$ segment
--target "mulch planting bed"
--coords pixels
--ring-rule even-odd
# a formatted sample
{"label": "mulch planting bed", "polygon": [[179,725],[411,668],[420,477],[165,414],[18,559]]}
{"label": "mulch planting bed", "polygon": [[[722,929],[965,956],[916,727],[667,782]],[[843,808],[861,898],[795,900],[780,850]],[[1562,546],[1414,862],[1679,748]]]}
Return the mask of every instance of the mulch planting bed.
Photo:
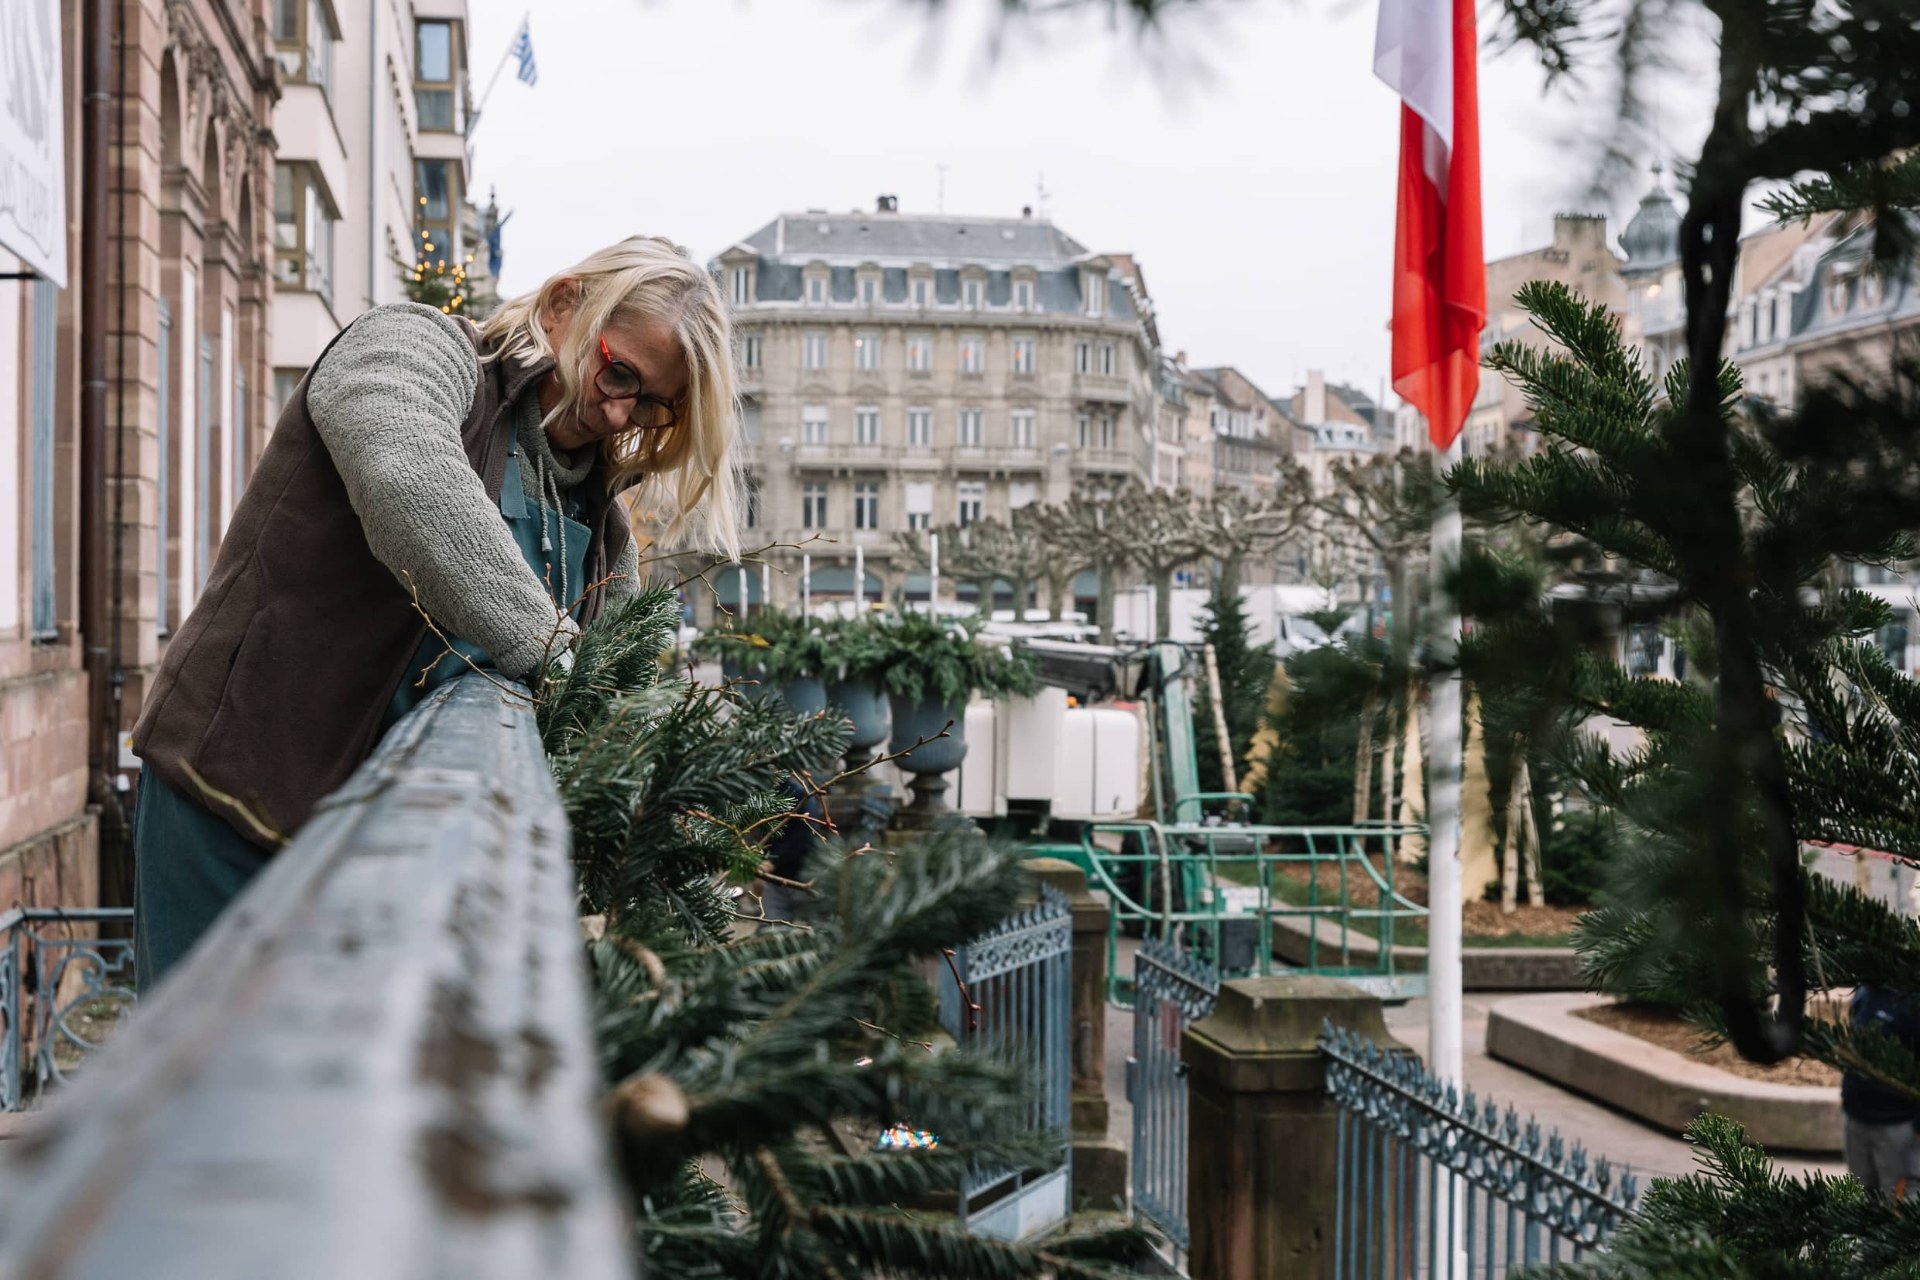
{"label": "mulch planting bed", "polygon": [[[1546,940],[1563,938],[1586,908],[1520,905],[1509,915],[1495,902],[1479,899],[1464,903],[1464,934],[1470,946],[1473,938],[1537,937]],[[1427,904],[1428,888],[1424,873],[1403,864],[1394,867],[1393,886],[1402,897],[1421,906]],[[1377,906],[1379,893],[1374,880],[1352,865],[1347,870],[1349,901],[1356,907]],[[1330,860],[1315,869],[1323,901],[1333,901],[1340,891],[1340,868]],[[1275,876],[1284,876],[1303,894],[1309,881],[1305,862],[1277,866]],[[1370,863],[1385,877],[1383,855],[1370,855]]]}
{"label": "mulch planting bed", "polygon": [[1696,1061],[1748,1079],[1790,1085],[1838,1087],[1841,1074],[1828,1065],[1800,1056],[1768,1067],[1745,1060],[1727,1043],[1712,1044],[1701,1028],[1666,1010],[1628,1004],[1604,1004],[1574,1011],[1574,1015],[1685,1055]]}

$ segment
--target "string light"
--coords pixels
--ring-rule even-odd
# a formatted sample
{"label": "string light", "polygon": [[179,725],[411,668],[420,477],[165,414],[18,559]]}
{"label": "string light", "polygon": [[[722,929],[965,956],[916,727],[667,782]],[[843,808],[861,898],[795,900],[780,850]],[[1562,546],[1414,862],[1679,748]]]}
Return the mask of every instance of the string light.
{"label": "string light", "polygon": [[876,1150],[930,1150],[939,1146],[939,1138],[928,1131],[913,1128],[903,1123],[894,1125],[880,1134],[876,1143]]}

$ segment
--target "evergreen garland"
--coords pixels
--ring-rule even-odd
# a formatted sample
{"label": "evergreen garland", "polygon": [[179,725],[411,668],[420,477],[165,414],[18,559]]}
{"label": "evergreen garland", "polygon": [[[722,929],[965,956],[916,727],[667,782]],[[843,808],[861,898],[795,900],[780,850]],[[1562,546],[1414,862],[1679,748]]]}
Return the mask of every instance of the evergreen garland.
{"label": "evergreen garland", "polygon": [[[826,839],[806,869],[819,909],[796,927],[751,933],[752,897],[730,895],[754,876],[762,843],[795,803],[786,780],[823,781],[810,771],[841,753],[847,729],[837,716],[797,716],[776,700],[748,701],[726,687],[693,686],[661,666],[679,616],[671,591],[652,591],[616,608],[580,636],[571,668],[551,667],[537,716],[574,835],[615,1151],[635,1201],[637,1246],[652,1277],[1060,1277],[1106,1276],[1144,1244],[1132,1228],[1020,1245],[967,1236],[946,1212],[969,1165],[1036,1165],[1058,1156],[1057,1136],[1025,1133],[1022,1082],[1001,1066],[963,1050],[941,1050],[927,968],[943,951],[1005,919],[1028,886],[1014,852],[947,835],[899,852],[843,848]],[[933,1150],[875,1151],[875,1136],[900,1120],[940,1136]]]}

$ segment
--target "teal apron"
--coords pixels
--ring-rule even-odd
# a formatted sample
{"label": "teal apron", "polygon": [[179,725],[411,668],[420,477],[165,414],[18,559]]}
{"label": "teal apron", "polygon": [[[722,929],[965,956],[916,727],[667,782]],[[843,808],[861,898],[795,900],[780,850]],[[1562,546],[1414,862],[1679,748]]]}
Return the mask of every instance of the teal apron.
{"label": "teal apron", "polygon": [[[190,949],[273,855],[244,839],[227,823],[166,784],[149,768],[142,768],[135,814],[136,884],[136,987],[144,993]],[[542,551],[542,508],[528,501],[521,487],[520,448],[516,439],[510,450],[501,484],[500,513],[529,567],[555,600],[570,605],[584,593],[589,529],[576,519],[583,509],[570,495],[563,500],[567,511],[544,513],[549,551]],[[383,733],[422,701],[435,688],[474,666],[492,668],[492,661],[480,647],[449,635],[445,642],[430,632],[410,663],[383,720]],[[564,524],[566,555],[564,569],[558,561]]]}

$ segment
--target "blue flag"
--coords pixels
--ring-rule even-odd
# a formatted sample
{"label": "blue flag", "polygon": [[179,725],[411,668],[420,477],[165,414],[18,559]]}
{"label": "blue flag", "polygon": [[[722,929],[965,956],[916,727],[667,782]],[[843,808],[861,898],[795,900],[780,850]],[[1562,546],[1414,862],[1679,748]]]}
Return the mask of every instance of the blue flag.
{"label": "blue flag", "polygon": [[531,41],[529,20],[524,19],[511,50],[511,55],[518,60],[518,79],[530,86],[537,85],[537,69]]}

